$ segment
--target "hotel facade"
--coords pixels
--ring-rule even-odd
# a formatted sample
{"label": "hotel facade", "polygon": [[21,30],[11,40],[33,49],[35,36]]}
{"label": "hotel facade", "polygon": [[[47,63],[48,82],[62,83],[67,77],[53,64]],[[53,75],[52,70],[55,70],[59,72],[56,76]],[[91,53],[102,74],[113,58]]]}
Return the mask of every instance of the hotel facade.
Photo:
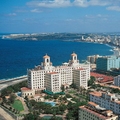
{"label": "hotel facade", "polygon": [[[81,86],[87,89],[87,82],[90,78],[90,64],[88,63],[84,63],[80,64],[78,59],[77,58],[77,54],[73,53],[71,54],[71,58],[68,63],[64,63],[60,66],[53,66],[51,61],[50,60],[50,56],[47,55],[43,56],[43,63],[42,61],[41,65],[35,66],[35,68],[33,69],[29,69],[28,72],[28,88],[33,89],[36,91],[40,90],[44,90],[45,89],[54,93],[62,91],[61,90],[61,85],[64,85],[65,87],[70,85],[74,82],[76,85],[79,81],[79,83],[78,87]],[[75,75],[80,77],[78,77],[76,78]],[[77,72],[78,71],[80,72]]]}

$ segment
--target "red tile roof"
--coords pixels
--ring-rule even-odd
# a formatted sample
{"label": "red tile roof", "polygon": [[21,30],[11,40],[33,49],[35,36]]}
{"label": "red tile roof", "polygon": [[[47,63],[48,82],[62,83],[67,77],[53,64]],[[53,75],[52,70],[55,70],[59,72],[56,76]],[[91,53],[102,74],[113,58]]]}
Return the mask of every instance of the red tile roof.
{"label": "red tile roof", "polygon": [[102,95],[102,92],[101,92],[93,91],[95,92],[90,92],[89,94],[99,97],[103,96]]}
{"label": "red tile roof", "polygon": [[102,74],[97,73],[93,72],[90,72],[90,75],[95,77],[98,83],[99,82],[100,83],[113,82],[114,78],[113,77]]}
{"label": "red tile roof", "polygon": [[25,91],[30,90],[32,89],[26,87],[22,87],[21,90]]}

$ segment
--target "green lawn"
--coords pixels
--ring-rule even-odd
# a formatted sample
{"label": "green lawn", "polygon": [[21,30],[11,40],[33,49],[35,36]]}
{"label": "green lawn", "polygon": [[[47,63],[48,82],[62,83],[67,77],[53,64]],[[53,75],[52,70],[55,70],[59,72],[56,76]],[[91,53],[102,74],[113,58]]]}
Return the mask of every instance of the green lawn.
{"label": "green lawn", "polygon": [[12,103],[12,107],[19,111],[23,111],[24,109],[21,101],[19,100],[15,100],[13,104]]}
{"label": "green lawn", "polygon": [[74,94],[77,92],[74,90],[70,90],[69,93]]}

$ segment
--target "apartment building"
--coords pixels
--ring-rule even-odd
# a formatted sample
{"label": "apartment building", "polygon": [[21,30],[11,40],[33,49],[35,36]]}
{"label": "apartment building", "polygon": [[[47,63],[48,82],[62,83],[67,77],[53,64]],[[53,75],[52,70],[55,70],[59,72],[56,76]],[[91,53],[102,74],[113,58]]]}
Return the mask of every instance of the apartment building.
{"label": "apartment building", "polygon": [[98,57],[98,59],[96,61],[96,69],[99,71],[109,71],[114,68],[119,69],[120,67],[120,56],[116,56],[114,55],[112,56],[106,56]]}
{"label": "apartment building", "polygon": [[89,61],[91,64],[95,64],[97,59],[99,56],[100,55],[94,55],[90,56],[87,56],[88,63]]}
{"label": "apartment building", "polygon": [[[98,91],[100,92],[95,91],[93,92],[91,92],[89,93],[90,97],[90,101],[93,102],[94,102],[102,107],[107,108],[105,109],[113,111],[113,113],[114,113],[118,115],[119,115],[120,113],[120,95],[118,94],[112,94],[108,92],[104,92]],[[119,118],[119,120],[120,120],[120,116],[118,116]]]}
{"label": "apartment building", "polygon": [[101,107],[93,102],[89,102],[88,105],[84,106],[80,106],[79,109],[79,119],[77,120],[118,120],[118,115],[112,114],[114,113],[110,110],[106,110],[106,109]]}
{"label": "apartment building", "polygon": [[115,77],[114,78],[114,85],[120,87],[120,75],[119,75]]}

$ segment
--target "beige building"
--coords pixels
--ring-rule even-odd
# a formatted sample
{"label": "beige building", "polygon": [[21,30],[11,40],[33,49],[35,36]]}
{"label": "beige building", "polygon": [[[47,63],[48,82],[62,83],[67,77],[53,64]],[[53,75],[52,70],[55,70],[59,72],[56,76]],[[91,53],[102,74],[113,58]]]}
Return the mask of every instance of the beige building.
{"label": "beige building", "polygon": [[84,106],[80,106],[79,109],[79,120],[118,120],[118,116],[114,114],[113,113],[111,110],[107,110],[104,108],[103,108],[96,104],[92,102],[89,102],[88,105]]}
{"label": "beige building", "polygon": [[90,64],[95,64],[96,63],[96,59],[100,56],[98,55],[91,55],[93,56],[88,56],[87,58],[88,62],[92,63]]}
{"label": "beige building", "polygon": [[45,75],[45,82],[46,84],[45,83],[46,90],[54,93],[61,92],[61,74],[56,72],[52,72]]}
{"label": "beige building", "polygon": [[88,80],[87,69],[79,68],[80,69],[73,70],[73,80],[77,87],[79,88],[80,86],[86,89],[87,89],[88,85]]}
{"label": "beige building", "polygon": [[35,94],[35,90],[33,89],[34,90],[24,87],[22,87],[21,90],[21,96],[25,98],[25,96],[34,96]]}
{"label": "beige building", "polygon": [[[77,54],[73,53],[71,55],[71,59],[68,63],[64,63],[60,66],[56,66],[56,67],[52,65],[52,61],[51,63],[50,58],[48,55],[45,55],[43,58],[43,63],[42,61],[41,65],[35,66],[35,68],[33,69],[29,69],[28,72],[28,88],[33,89],[36,91],[42,90],[46,89],[46,84],[48,84],[48,81],[44,80],[48,78],[48,72],[49,73],[53,73],[55,72],[60,74],[60,86],[63,85],[68,86],[72,84],[73,80],[73,74],[74,74],[73,70],[82,68],[86,70],[86,74],[85,78],[87,82],[90,78],[90,65],[91,64],[87,63],[80,64],[78,59],[77,58]],[[48,79],[51,81],[52,83],[52,77]],[[87,87],[86,85],[85,87]],[[49,74],[50,75],[52,74]]]}

